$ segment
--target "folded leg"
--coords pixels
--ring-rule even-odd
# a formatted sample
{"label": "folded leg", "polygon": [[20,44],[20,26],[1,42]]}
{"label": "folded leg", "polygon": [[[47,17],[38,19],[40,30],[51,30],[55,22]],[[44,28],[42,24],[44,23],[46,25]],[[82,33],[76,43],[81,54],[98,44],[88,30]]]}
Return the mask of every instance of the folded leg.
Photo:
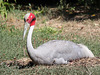
{"label": "folded leg", "polygon": [[67,60],[65,60],[62,58],[54,58],[54,60],[53,64],[67,64]]}

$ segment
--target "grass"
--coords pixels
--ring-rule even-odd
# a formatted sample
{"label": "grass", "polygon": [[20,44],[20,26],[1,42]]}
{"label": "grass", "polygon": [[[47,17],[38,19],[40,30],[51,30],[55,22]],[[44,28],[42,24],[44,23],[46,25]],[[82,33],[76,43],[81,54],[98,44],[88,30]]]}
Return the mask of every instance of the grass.
{"label": "grass", "polygon": [[8,74],[7,75],[11,74],[12,75],[20,75],[18,74],[23,75],[48,75],[46,74],[53,75],[67,75],[65,74],[70,75],[99,75],[100,73],[100,66],[91,67],[79,66],[74,67],[72,66],[68,66],[64,65],[66,66],[62,65],[64,66],[61,65],[47,66],[40,65],[38,66],[27,67],[23,69],[19,69],[19,68],[15,66],[9,67],[5,65],[1,65],[3,66],[0,66],[1,67],[0,70],[0,74],[4,75]]}
{"label": "grass", "polygon": [[[13,27],[12,27],[9,29],[2,27],[0,27],[0,32],[1,30],[0,36],[1,40],[0,38],[0,43],[1,47],[0,45],[1,54],[0,56],[1,60],[12,59],[15,57],[18,59],[21,57],[23,57],[23,49],[27,49],[25,47],[26,43],[25,40],[24,42],[22,38],[23,34],[23,30],[21,30],[15,29],[15,31]],[[91,41],[91,39],[87,39],[79,36],[77,35],[71,34],[64,36],[59,35],[58,33],[61,33],[61,29],[60,31],[55,28],[49,27],[43,27],[45,28],[35,29],[33,33],[34,34],[33,37],[33,44],[35,48],[47,41],[56,39],[57,41],[57,39],[62,40],[60,39],[64,40],[68,39],[74,42],[78,43],[82,43],[88,46],[90,50],[91,49],[95,55],[96,56],[100,56],[99,53],[99,48],[100,50],[98,39],[97,41],[95,40]],[[72,36],[76,38],[76,40],[69,39],[69,37],[73,37]],[[5,26],[6,28],[6,25]]]}
{"label": "grass", "polygon": [[[39,65],[35,66],[34,64],[32,67],[26,67],[22,69],[19,69],[19,67],[17,65],[9,67],[7,65],[3,64],[1,65],[0,66],[0,74],[3,75],[10,75],[8,74],[15,75],[20,75],[18,74],[25,75],[48,75],[46,74],[53,75],[99,75],[100,73],[100,66],[95,66],[93,67],[94,66],[89,67],[83,66],[79,66],[73,67],[75,66],[58,65],[51,66]],[[94,39],[81,36],[77,34],[71,33],[65,33],[63,36],[62,33],[64,28],[60,29],[55,28],[57,27],[44,26],[43,27],[39,27],[39,28],[36,27],[33,33],[33,37],[32,40],[34,40],[33,43],[33,45],[35,48],[44,43],[50,40],[68,40],[72,41],[76,43],[82,43],[89,47],[90,51],[91,49],[92,51],[96,57],[100,57],[100,45],[99,47],[100,43],[98,38],[100,37],[94,37]],[[0,29],[0,63],[6,60],[13,60],[14,58],[19,59],[23,57],[24,57],[23,49],[24,51],[24,48],[26,52],[26,37],[24,42],[22,38],[23,34],[23,29],[21,28],[22,29],[17,29],[14,25],[8,26],[6,22],[5,24],[3,21],[0,21],[1,22]],[[24,15],[18,15],[17,17],[18,19],[22,19],[23,18],[22,16]],[[16,13],[13,12],[14,15],[15,13],[15,16],[20,12],[16,10]],[[43,25],[45,22],[42,21]],[[22,10],[21,13],[23,13]],[[28,55],[24,56],[27,57],[27,56]],[[11,18],[14,16],[10,17]]]}
{"label": "grass", "polygon": [[0,53],[1,51],[0,55],[1,61],[3,59],[4,60],[9,59],[13,59],[15,57],[21,58],[19,57],[23,56],[22,53],[23,48],[22,50],[23,46],[22,47],[23,44],[22,37],[21,39],[22,33],[21,32],[17,30],[8,29],[4,29],[2,30],[1,28],[3,27],[0,27],[0,41],[1,41],[0,44],[0,51],[1,49]]}

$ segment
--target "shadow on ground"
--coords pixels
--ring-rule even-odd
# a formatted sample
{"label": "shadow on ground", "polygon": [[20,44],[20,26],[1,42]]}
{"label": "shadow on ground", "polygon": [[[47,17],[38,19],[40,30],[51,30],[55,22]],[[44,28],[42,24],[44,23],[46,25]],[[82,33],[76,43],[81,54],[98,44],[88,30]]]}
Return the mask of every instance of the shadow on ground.
{"label": "shadow on ground", "polygon": [[[91,20],[96,20],[100,19],[100,10],[98,9],[85,9],[84,7],[80,6],[81,7],[74,9],[76,10],[68,10],[70,9],[66,10],[68,9],[61,10],[55,9],[56,8],[49,10],[51,11],[48,15],[50,19],[59,17],[60,16],[64,17],[63,18],[63,20],[68,21],[75,21],[73,20],[77,21],[81,21],[90,19]],[[51,12],[52,15],[50,15]]]}

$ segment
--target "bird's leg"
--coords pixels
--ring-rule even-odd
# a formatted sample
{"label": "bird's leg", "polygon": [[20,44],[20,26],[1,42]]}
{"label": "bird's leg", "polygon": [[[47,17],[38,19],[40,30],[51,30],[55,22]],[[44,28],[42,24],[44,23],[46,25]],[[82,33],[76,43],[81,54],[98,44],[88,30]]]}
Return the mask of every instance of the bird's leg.
{"label": "bird's leg", "polygon": [[54,58],[53,64],[67,64],[67,60],[65,60],[62,58]]}

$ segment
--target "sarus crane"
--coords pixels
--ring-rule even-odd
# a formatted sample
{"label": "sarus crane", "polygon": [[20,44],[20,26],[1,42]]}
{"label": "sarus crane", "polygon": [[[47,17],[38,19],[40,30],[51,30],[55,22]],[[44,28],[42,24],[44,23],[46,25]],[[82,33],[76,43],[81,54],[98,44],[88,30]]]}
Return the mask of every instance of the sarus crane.
{"label": "sarus crane", "polygon": [[43,44],[43,45],[40,46],[35,49],[34,48],[32,45],[32,41],[31,40],[32,36],[32,32],[33,32],[36,20],[36,18],[34,14],[32,13],[27,13],[24,18],[25,25],[24,29],[23,40],[27,31],[27,28],[30,27],[29,30],[27,38],[27,51],[29,56],[32,60],[34,64],[43,64],[47,65],[60,64],[68,64],[69,61],[77,59],[84,58],[84,57],[86,58],[90,57],[90,58],[94,57],[94,54],[91,52],[92,51],[88,49],[88,47],[82,44],[78,44],[70,41],[62,40],[52,40],[48,42]]}

